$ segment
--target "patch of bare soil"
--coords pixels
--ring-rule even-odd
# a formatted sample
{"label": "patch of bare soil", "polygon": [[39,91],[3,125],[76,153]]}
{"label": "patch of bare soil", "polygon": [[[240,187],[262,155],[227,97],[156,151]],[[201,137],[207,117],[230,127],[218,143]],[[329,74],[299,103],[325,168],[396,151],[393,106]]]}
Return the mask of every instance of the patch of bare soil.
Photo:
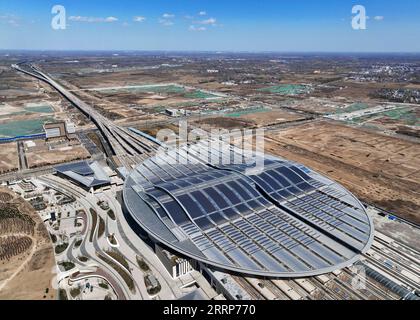
{"label": "patch of bare soil", "polygon": [[56,295],[56,290],[52,288],[52,280],[54,276],[53,269],[55,266],[55,261],[52,244],[47,231],[42,221],[33,208],[23,199],[9,190],[4,188],[0,188],[0,193],[2,201],[0,204],[0,299],[15,300],[32,300],[55,299]]}
{"label": "patch of bare soil", "polygon": [[414,222],[420,223],[420,173],[420,146],[415,143],[338,124],[326,122],[317,122],[270,133],[266,140],[266,152],[281,156],[287,159],[299,162],[325,175],[342,184],[362,200],[376,205]]}

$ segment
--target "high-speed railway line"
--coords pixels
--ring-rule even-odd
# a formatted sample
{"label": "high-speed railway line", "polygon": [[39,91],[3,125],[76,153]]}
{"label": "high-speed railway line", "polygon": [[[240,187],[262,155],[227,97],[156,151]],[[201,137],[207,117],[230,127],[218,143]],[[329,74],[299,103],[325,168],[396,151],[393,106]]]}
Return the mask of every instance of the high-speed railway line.
{"label": "high-speed railway line", "polygon": [[[345,268],[324,275],[299,279],[284,279],[280,280],[234,277],[235,281],[254,299],[285,300],[313,299],[332,300],[393,300],[406,299],[401,294],[389,287],[383,282],[368,275],[359,274],[351,268]],[[419,291],[420,269],[418,263],[419,252],[381,234],[377,233],[371,249],[365,254],[359,266],[366,266],[376,270],[386,279],[408,292]],[[363,282],[362,287],[355,287],[354,284],[358,278]]]}
{"label": "high-speed railway line", "polygon": [[50,85],[83,113],[90,118],[99,130],[108,144],[112,153],[109,157],[116,156],[122,166],[130,167],[130,157],[140,162],[144,156],[157,150],[158,146],[155,142],[137,134],[127,128],[116,125],[112,121],[101,114],[93,107],[83,101],[61,85],[47,74],[41,71],[38,67],[31,64],[13,64],[12,68],[27,75],[31,76]]}

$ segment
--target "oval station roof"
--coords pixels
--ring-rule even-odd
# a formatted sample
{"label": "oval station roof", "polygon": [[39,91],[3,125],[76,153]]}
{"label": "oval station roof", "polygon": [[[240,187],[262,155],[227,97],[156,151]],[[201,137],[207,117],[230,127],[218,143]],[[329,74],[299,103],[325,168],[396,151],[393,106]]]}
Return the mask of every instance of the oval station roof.
{"label": "oval station roof", "polygon": [[172,150],[144,161],[127,178],[123,191],[125,207],[134,220],[155,240],[183,255],[215,267],[250,275],[277,277],[297,277],[317,275],[351,265],[368,249],[373,239],[373,225],[363,206],[353,195],[338,184],[299,164],[270,156],[264,156],[264,167],[262,171],[249,172],[250,166],[247,161],[237,164],[209,163],[208,159],[221,159],[225,152],[229,159],[238,154],[238,149],[231,147],[222,151],[210,148],[208,153],[202,151],[205,146],[199,143],[179,150]]}

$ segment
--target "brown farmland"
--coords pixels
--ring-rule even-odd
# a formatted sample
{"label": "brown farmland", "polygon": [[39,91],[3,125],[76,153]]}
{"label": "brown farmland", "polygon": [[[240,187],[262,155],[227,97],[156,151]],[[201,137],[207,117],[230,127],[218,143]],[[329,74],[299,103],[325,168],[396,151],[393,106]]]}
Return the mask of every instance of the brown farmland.
{"label": "brown farmland", "polygon": [[376,205],[415,222],[420,223],[420,144],[403,140],[360,129],[353,128],[343,125],[326,122],[315,122],[280,131],[273,131],[267,134],[266,141],[266,151],[302,163],[342,184],[362,200]]}

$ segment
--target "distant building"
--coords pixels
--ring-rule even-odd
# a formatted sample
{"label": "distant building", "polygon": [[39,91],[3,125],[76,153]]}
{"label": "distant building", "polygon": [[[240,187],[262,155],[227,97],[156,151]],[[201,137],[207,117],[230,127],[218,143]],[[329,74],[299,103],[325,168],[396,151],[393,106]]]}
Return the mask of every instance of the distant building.
{"label": "distant building", "polygon": [[44,128],[47,140],[48,139],[57,138],[65,136],[66,132],[65,127],[65,123],[63,122],[56,122],[52,123],[46,123],[44,126]]}
{"label": "distant building", "polygon": [[36,147],[36,143],[34,141],[30,140],[29,141],[25,141],[24,143],[26,147],[26,148],[30,149],[28,148],[32,148]]}
{"label": "distant building", "polygon": [[25,192],[32,192],[36,190],[36,186],[29,180],[22,180],[19,184],[20,188]]}
{"label": "distant building", "polygon": [[221,84],[229,86],[237,86],[237,84],[233,81],[224,81],[226,82],[222,82]]}
{"label": "distant building", "polygon": [[103,187],[111,184],[111,181],[109,177],[102,167],[96,161],[89,164],[87,161],[81,161],[81,162],[69,164],[62,165],[55,167],[58,175],[71,180],[77,184],[88,190]]}
{"label": "distant building", "polygon": [[74,123],[67,120],[66,123],[66,130],[68,134],[74,134],[76,132],[76,128]]}
{"label": "distant building", "polygon": [[166,114],[172,117],[177,116],[177,110],[175,109],[166,109],[165,112]]}
{"label": "distant building", "polygon": [[75,132],[76,132],[74,123],[73,123],[69,121],[56,121],[58,122],[53,122],[44,124],[44,130],[46,135],[46,139],[64,138],[64,137],[70,140],[75,138]]}
{"label": "distant building", "polygon": [[186,116],[191,114],[191,111],[187,110],[179,109],[166,109],[165,111],[167,115],[172,116],[170,117]]}
{"label": "distant building", "polygon": [[176,279],[187,274],[188,274],[194,270],[190,263],[189,259],[181,258],[173,254],[156,244],[155,245],[155,252],[158,257],[167,270],[173,279]]}

